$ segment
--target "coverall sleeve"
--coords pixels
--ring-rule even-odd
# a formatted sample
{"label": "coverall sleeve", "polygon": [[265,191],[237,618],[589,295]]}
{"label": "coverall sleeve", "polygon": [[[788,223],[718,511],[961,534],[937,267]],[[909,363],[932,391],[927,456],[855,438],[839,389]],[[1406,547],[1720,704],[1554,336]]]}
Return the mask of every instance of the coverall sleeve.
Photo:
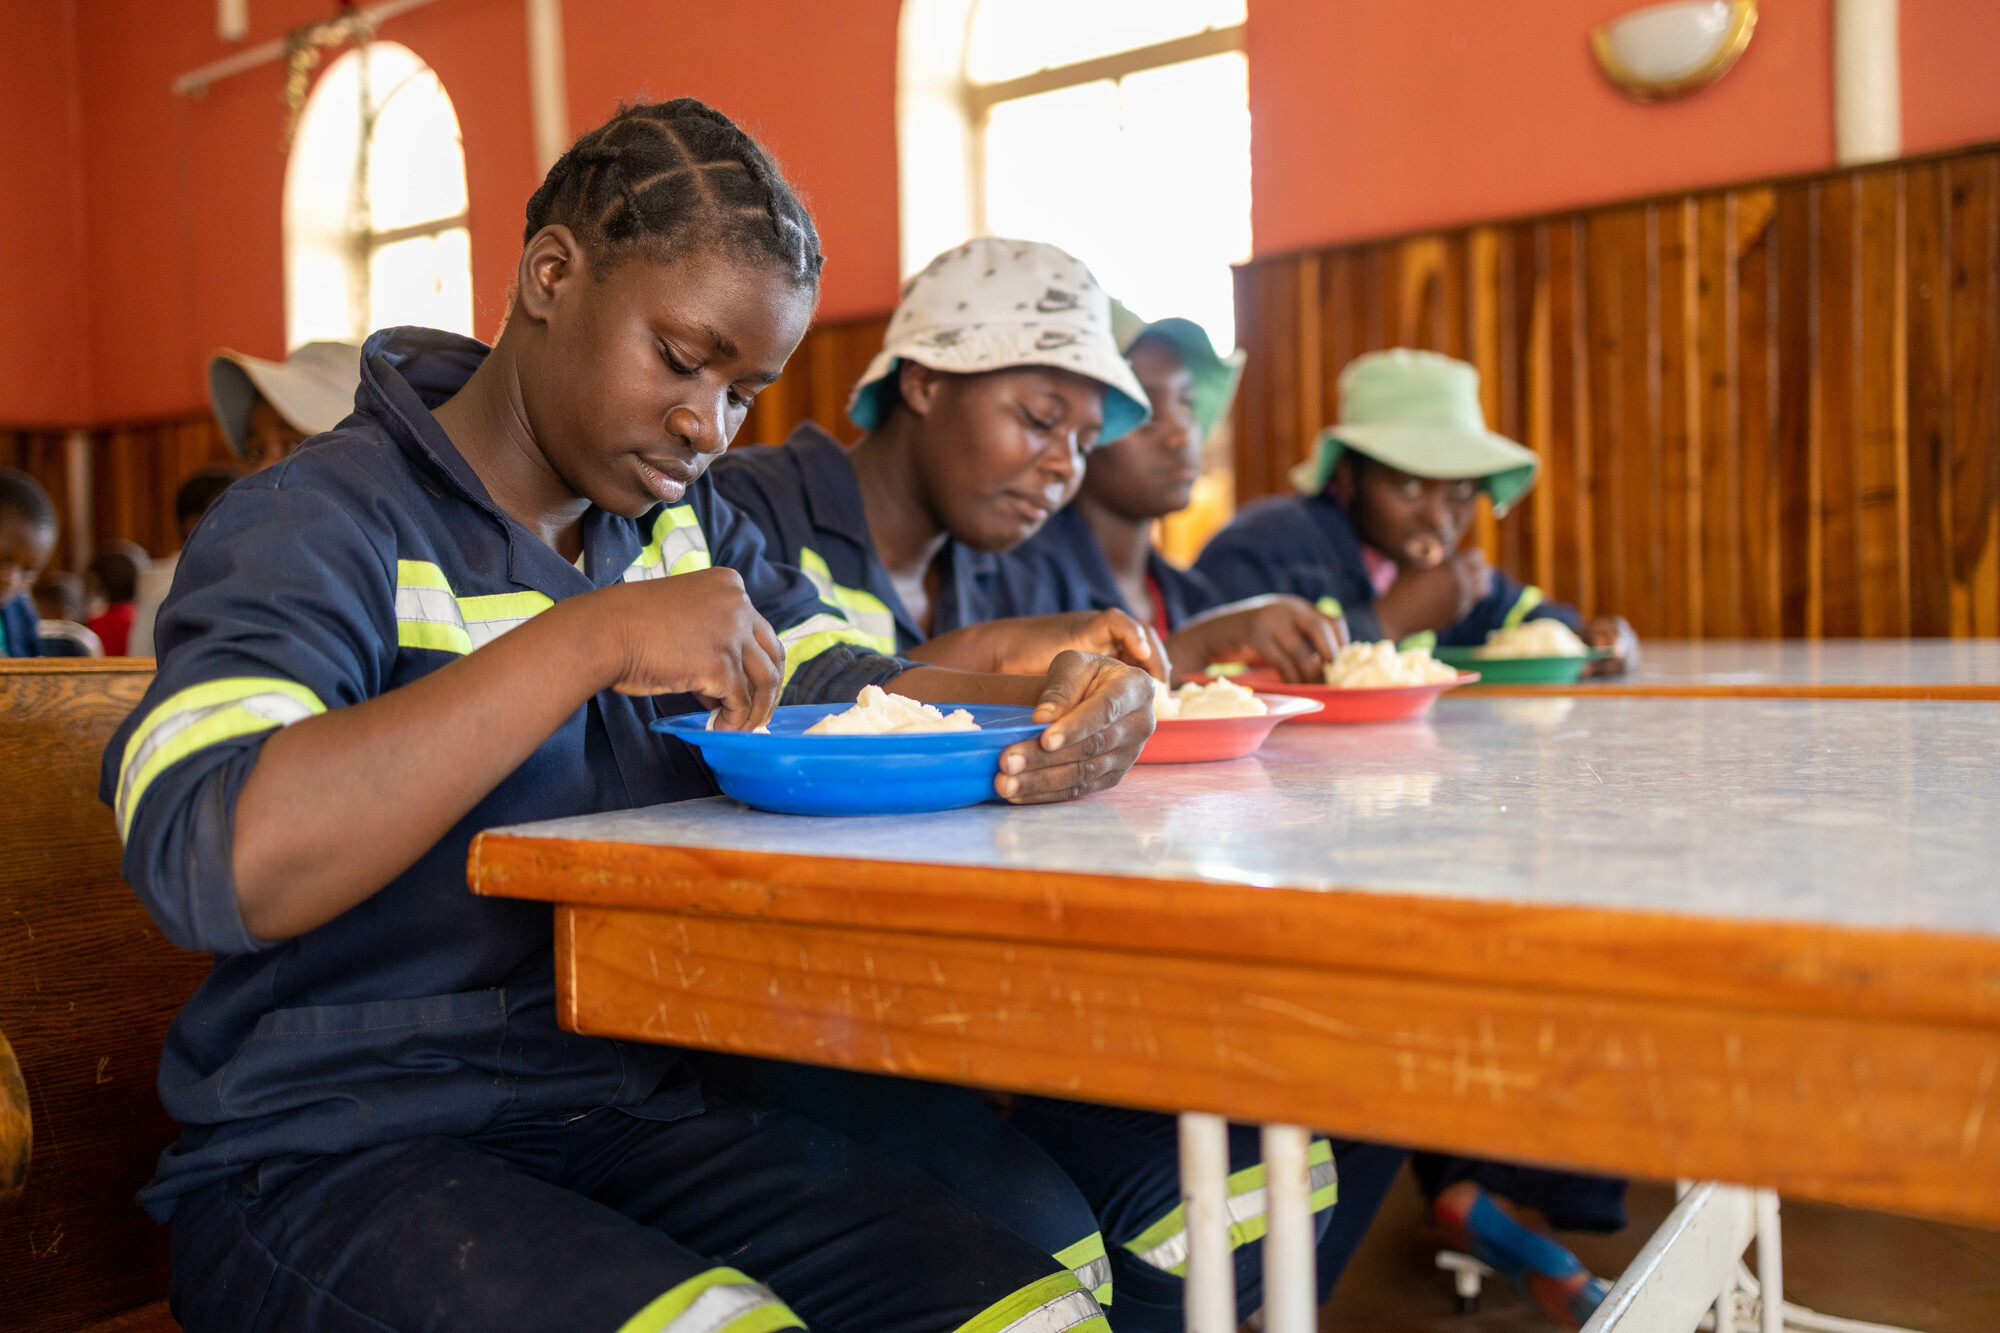
{"label": "coverall sleeve", "polygon": [[123,873],[167,937],[182,948],[228,954],[267,947],[246,929],[238,906],[231,863],[234,806],[264,741],[278,728],[381,693],[397,645],[393,563],[331,496],[311,487],[286,487],[276,482],[232,488],[211,509],[183,554],[177,582],[158,619],[159,670],[141,702],[115,734],[103,758],[99,797],[113,808],[124,845]]}
{"label": "coverall sleeve", "polygon": [[1582,632],[1582,618],[1575,609],[1565,604],[1547,601],[1539,587],[1522,584],[1502,571],[1494,570],[1492,593],[1479,602],[1465,618],[1438,636],[1439,644],[1447,646],[1481,645],[1492,631],[1516,626],[1527,620],[1549,618],[1560,620],[1573,630]]}

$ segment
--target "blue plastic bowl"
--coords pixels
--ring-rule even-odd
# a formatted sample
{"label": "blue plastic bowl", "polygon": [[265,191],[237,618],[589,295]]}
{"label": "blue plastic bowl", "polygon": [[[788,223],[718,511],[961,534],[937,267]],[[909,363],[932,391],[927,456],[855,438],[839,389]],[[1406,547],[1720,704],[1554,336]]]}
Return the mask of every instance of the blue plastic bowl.
{"label": "blue plastic bowl", "polygon": [[696,713],[655,721],[652,727],[698,748],[725,794],[755,808],[782,813],[814,815],[855,815],[932,812],[962,807],[993,799],[999,753],[1006,747],[1039,734],[1044,728],[1031,722],[1033,709],[1019,706],[939,704],[945,712],[961,706],[971,712],[982,731],[853,736],[803,735],[811,725],[851,704],[780,706],[769,721],[769,734],[707,730],[708,713]]}

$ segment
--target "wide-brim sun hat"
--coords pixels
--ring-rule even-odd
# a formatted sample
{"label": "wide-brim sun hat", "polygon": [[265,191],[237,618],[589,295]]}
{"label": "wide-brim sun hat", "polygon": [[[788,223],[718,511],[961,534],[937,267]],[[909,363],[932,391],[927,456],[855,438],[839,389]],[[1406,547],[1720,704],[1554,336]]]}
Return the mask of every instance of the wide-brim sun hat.
{"label": "wide-brim sun hat", "polygon": [[1119,302],[1112,300],[1112,332],[1121,352],[1128,355],[1140,339],[1149,336],[1165,340],[1175,351],[1193,378],[1193,414],[1205,430],[1212,431],[1227,415],[1245,366],[1246,354],[1240,347],[1226,357],[1219,355],[1203,326],[1182,317],[1168,317],[1148,323]]}
{"label": "wide-brim sun hat", "polygon": [[360,347],[342,341],[315,341],[300,346],[282,363],[223,349],[214,354],[209,364],[209,390],[212,409],[231,450],[241,457],[247,437],[251,410],[260,395],[293,427],[309,437],[330,430],[354,410],[354,399],[360,376]]}
{"label": "wide-brim sun hat", "polygon": [[1113,338],[1109,299],[1085,265],[1056,246],[1039,242],[987,237],[976,238],[941,254],[906,283],[880,350],[854,388],[846,413],[862,430],[873,430],[886,418],[899,390],[897,372],[904,360],[946,373],[975,374],[1020,367],[1048,367],[1080,374],[1104,386],[1103,427],[1098,443],[1110,443],[1148,418],[1148,400]]}
{"label": "wide-brim sun hat", "polygon": [[1340,419],[1316,436],[1310,455],[1288,473],[1293,484],[1302,494],[1315,495],[1324,489],[1343,453],[1350,449],[1417,477],[1442,480],[1476,480],[1490,496],[1496,514],[1503,514],[1533,486],[1540,462],[1534,452],[1487,428],[1480,400],[1478,370],[1471,364],[1433,352],[1399,348],[1357,356],[1339,376]]}

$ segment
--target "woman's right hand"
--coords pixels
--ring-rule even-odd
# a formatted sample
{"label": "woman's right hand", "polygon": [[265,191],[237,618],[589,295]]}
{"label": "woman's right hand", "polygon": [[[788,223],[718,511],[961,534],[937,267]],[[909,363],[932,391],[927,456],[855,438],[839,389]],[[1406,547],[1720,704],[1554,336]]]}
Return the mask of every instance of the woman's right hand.
{"label": "woman's right hand", "polygon": [[1156,679],[1166,682],[1170,666],[1166,649],[1155,632],[1122,610],[1111,609],[989,621],[943,634],[914,649],[909,656],[932,665],[982,673],[1043,675],[1060,653],[1074,651],[1108,657],[1143,670]]}
{"label": "woman's right hand", "polygon": [[1424,631],[1442,631],[1464,619],[1479,602],[1492,593],[1493,572],[1482,551],[1475,547],[1456,552],[1430,568],[1401,572],[1389,589],[1376,599],[1375,609],[1388,639],[1399,642],[1409,635]]}
{"label": "woman's right hand", "polygon": [[719,730],[747,730],[766,724],[780,699],[785,654],[774,629],[754,608],[735,569],[716,567],[660,579],[610,586],[563,604],[589,614],[609,653],[609,687],[624,695],[692,694],[717,713],[713,726]]}

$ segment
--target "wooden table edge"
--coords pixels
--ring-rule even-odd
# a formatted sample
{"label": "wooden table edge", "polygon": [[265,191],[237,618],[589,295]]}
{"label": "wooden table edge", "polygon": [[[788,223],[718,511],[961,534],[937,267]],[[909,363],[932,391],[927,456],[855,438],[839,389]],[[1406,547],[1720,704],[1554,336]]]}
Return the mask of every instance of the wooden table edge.
{"label": "wooden table edge", "polygon": [[1364,889],[1260,889],[1274,910],[1248,917],[1238,884],[551,838],[489,831],[473,840],[467,878],[474,893],[564,904],[1146,953],[1510,986],[1543,992],[1685,1002],[1745,1010],[1856,1016],[1982,1027],[2000,1026],[2000,939],[1945,932],[1455,898]]}

